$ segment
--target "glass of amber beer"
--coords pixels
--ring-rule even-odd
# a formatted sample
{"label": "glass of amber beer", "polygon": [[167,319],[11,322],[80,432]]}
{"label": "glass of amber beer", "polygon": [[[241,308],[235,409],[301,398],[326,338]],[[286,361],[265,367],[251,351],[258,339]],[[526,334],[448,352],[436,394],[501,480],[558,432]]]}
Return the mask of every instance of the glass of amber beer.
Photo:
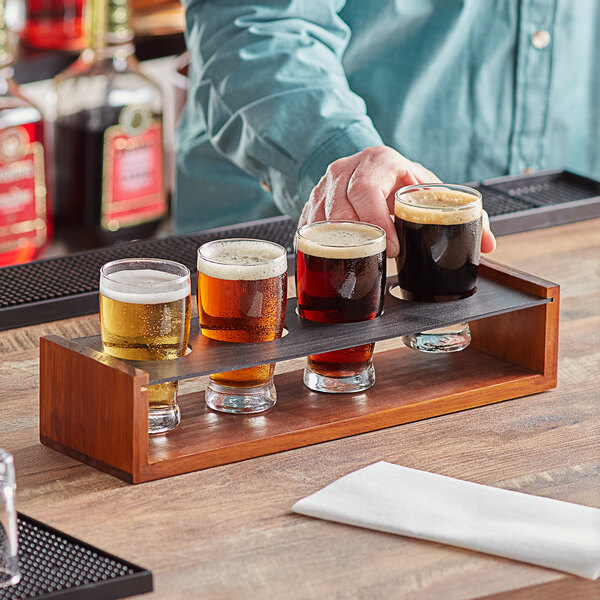
{"label": "glass of amber beer", "polygon": [[[307,320],[328,323],[346,323],[370,320],[381,314],[385,290],[385,258],[386,238],[384,230],[374,225],[351,221],[328,221],[309,224],[297,229],[295,242],[297,255],[296,270],[296,283],[299,315]],[[374,343],[369,343],[346,349],[309,356],[304,372],[304,384],[314,391],[335,393],[358,392],[369,388],[375,383],[375,373],[372,361]]]}
{"label": "glass of amber beer", "polygon": [[[278,244],[264,240],[235,238],[211,241],[201,246],[198,251],[198,306],[200,326],[204,336],[218,340],[237,343],[270,341],[281,337],[283,331],[287,296],[287,261],[286,250]],[[273,382],[274,364],[266,364],[253,367],[220,373],[212,374],[205,393],[205,400],[208,406],[214,410],[231,413],[259,413],[271,408],[276,403],[276,391]]]}
{"label": "glass of amber beer", "polygon": [[[482,228],[482,198],[479,191],[465,186],[446,184],[422,184],[405,187],[395,193],[395,223],[400,249],[396,260],[401,298],[406,300],[428,302],[442,302],[462,299],[473,295],[476,291]],[[462,350],[470,344],[470,332],[467,322],[403,337],[403,342],[409,346],[425,352],[452,352]]]}
{"label": "glass of amber beer", "polygon": [[[191,306],[191,282],[189,269],[181,264],[166,260],[141,258],[117,260],[106,264],[101,268],[100,281],[100,310],[101,336],[105,353],[118,358],[130,360],[166,360],[178,358],[186,353],[189,338]],[[149,433],[153,434],[166,432],[176,427],[180,422],[180,411],[177,401],[178,382],[174,381],[148,386],[149,412]]]}

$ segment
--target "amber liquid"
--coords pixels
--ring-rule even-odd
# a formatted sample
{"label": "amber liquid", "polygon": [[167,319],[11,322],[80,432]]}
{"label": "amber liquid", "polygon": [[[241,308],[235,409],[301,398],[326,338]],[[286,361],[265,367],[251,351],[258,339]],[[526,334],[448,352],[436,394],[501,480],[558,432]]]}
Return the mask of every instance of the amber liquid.
{"label": "amber liquid", "polygon": [[[104,352],[112,356],[128,360],[168,360],[184,356],[188,345],[191,309],[191,300],[190,296],[172,302],[151,304],[130,303],[114,300],[100,294],[100,320]],[[176,400],[178,388],[177,380],[164,383],[148,386],[149,410],[160,410],[172,406]]]}
{"label": "amber liquid", "polygon": [[[381,314],[385,289],[385,261],[383,252],[366,257],[345,259],[317,257],[297,251],[296,281],[299,315],[308,320],[327,323],[344,323],[366,321],[374,318]],[[359,374],[369,367],[372,359],[374,344],[370,343],[342,350],[312,355],[308,359],[309,367],[318,374],[329,377],[344,377]]]}
{"label": "amber liquid", "polygon": [[[214,278],[199,272],[198,277],[198,300],[199,318],[203,336],[218,340],[230,342],[259,342],[270,341],[281,337],[283,331],[287,293],[287,274],[256,280],[231,280]],[[211,379],[221,385],[232,387],[256,387],[268,383],[272,378],[275,364],[268,364],[210,375]]]}

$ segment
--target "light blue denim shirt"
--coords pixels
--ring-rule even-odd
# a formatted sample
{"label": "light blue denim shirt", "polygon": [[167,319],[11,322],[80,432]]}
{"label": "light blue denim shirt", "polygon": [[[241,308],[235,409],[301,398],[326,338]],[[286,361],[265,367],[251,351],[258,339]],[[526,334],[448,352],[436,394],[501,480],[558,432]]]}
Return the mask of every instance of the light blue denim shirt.
{"label": "light blue denim shirt", "polygon": [[188,103],[177,134],[177,189],[173,212],[178,231],[189,231],[264,217],[281,211],[296,218],[330,162],[374,145],[386,144],[433,170],[443,181],[460,183],[533,169],[565,167],[600,179],[600,0],[270,0],[263,3],[239,0],[186,0],[187,42],[192,61]]}

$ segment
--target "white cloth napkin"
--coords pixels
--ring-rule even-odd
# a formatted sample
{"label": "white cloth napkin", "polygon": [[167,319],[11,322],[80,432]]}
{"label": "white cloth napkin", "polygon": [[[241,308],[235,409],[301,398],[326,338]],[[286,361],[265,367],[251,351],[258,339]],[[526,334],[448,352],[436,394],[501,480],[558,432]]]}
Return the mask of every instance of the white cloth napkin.
{"label": "white cloth napkin", "polygon": [[461,547],[555,569],[592,579],[600,577],[600,509],[487,486],[383,462],[378,462],[343,477],[317,492],[297,502],[291,510],[305,515]]}

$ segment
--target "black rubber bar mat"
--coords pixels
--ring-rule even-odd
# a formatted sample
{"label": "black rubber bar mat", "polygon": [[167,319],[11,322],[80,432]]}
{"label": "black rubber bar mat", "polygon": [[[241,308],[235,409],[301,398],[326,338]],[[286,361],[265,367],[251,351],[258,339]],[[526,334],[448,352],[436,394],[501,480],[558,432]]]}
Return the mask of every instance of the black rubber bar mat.
{"label": "black rubber bar mat", "polygon": [[19,564],[22,576],[20,582],[13,586],[0,589],[0,600],[113,600],[153,591],[152,573],[144,569],[76,539],[19,512],[18,520]]}
{"label": "black rubber bar mat", "polygon": [[[173,260],[186,264],[195,274],[197,248],[204,243],[217,238],[250,237],[273,241],[285,246],[290,256],[290,265],[293,270],[293,239],[297,223],[288,217],[283,216],[243,224],[202,231],[198,233],[122,244],[90,251],[18,265],[0,268],[0,330],[9,329],[98,312],[99,269],[104,263],[121,258],[136,257],[153,257]],[[488,212],[496,235],[520,232],[590,218],[600,217],[600,182],[566,171],[542,171],[533,175],[504,177],[468,184],[482,190],[484,207]]]}

